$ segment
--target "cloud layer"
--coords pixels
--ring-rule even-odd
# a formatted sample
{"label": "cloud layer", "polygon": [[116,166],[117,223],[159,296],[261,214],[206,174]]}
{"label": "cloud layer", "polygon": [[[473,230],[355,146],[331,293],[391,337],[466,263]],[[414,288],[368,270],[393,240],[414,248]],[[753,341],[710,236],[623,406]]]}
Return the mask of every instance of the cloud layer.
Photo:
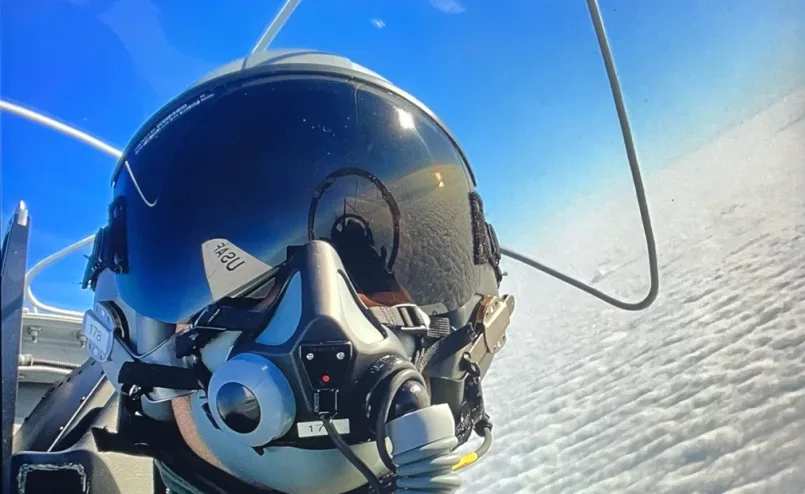
{"label": "cloud layer", "polygon": [[[648,180],[650,207],[657,232],[661,269],[661,294],[656,304],[645,313],[621,313],[583,294],[512,265],[505,289],[518,295],[518,310],[508,344],[484,382],[497,440],[487,457],[466,472],[464,492],[595,493],[784,493],[800,491],[805,480],[805,252],[805,91],[795,94]],[[599,208],[556,237],[556,250],[576,245],[607,266],[583,261],[573,267],[606,288],[635,300],[646,294],[646,261],[624,248],[622,238],[641,238],[632,194],[620,193],[599,204]],[[621,226],[611,218],[625,218]]]}

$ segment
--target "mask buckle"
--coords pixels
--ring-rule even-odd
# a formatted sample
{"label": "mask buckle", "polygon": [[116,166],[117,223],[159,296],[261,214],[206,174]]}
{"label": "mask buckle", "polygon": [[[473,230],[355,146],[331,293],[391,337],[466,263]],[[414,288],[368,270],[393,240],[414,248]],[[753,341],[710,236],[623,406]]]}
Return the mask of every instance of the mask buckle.
{"label": "mask buckle", "polygon": [[431,332],[431,319],[421,308],[414,304],[401,304],[390,307],[384,306],[378,306],[369,308],[370,313],[376,318],[379,323],[391,329],[418,336],[429,336]]}
{"label": "mask buckle", "polygon": [[198,315],[190,326],[176,337],[176,355],[178,359],[194,354],[222,332],[229,331],[255,332],[265,328],[268,318],[269,311],[243,309],[227,305],[226,301],[234,301],[231,299],[226,299],[218,303],[208,306]]}

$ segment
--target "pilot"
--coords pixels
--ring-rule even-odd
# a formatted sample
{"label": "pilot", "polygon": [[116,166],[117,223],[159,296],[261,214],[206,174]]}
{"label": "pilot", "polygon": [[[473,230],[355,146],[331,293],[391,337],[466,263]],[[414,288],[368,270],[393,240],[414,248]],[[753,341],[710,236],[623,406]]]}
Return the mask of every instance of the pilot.
{"label": "pilot", "polygon": [[[491,420],[484,409],[481,380],[504,341],[514,298],[500,294],[500,251],[494,231],[485,218],[473,173],[457,142],[431,111],[381,76],[342,57],[323,53],[270,51],[230,63],[206,77],[164,107],[141,128],[123,154],[114,175],[108,224],[99,232],[84,282],[95,291],[95,303],[87,315],[105,330],[88,348],[120,394],[123,408],[118,432],[96,437],[104,449],[154,457],[158,482],[172,493],[274,492],[321,493],[418,491],[451,492],[459,487],[458,470],[484,454],[491,440]],[[462,454],[473,431],[485,439],[480,450]]]}

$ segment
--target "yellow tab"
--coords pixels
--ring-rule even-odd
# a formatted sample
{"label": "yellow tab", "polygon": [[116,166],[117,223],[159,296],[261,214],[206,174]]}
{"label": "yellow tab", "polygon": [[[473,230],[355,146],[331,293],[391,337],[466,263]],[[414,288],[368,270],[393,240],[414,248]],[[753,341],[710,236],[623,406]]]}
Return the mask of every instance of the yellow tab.
{"label": "yellow tab", "polygon": [[470,465],[475,462],[478,458],[477,452],[472,452],[463,456],[459,462],[452,467],[452,470],[455,471],[462,469]]}

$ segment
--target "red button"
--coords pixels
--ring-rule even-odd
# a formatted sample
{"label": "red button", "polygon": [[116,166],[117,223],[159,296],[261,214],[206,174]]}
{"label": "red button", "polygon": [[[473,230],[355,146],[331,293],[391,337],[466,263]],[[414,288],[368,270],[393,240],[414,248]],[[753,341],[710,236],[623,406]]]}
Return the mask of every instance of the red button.
{"label": "red button", "polygon": [[327,383],[330,381],[330,377],[327,375],[325,375],[321,377],[322,382]]}

